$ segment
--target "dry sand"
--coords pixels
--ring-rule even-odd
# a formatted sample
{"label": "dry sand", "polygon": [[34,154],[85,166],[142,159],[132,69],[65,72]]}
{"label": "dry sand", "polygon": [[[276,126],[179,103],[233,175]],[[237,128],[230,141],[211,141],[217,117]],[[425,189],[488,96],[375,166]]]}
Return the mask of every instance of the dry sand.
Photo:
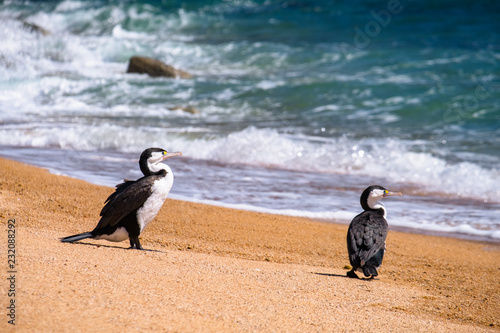
{"label": "dry sand", "polygon": [[[255,213],[172,200],[168,200],[157,217],[141,236],[141,243],[147,251],[129,250],[127,241],[119,243],[89,240],[73,244],[59,243],[60,237],[93,229],[104,201],[113,189],[50,173],[45,170],[0,158],[0,206],[2,275],[0,287],[2,313],[0,331],[13,330],[8,322],[9,302],[15,300],[15,330],[22,332],[100,332],[154,331],[193,332],[492,332],[500,330],[500,244],[478,242],[390,231],[387,241],[388,250],[378,278],[374,280],[354,280],[345,277],[348,262],[345,240],[347,225],[320,222],[302,218]],[[15,269],[15,297],[8,297],[10,286],[7,252],[9,219],[15,219],[16,264]]]}

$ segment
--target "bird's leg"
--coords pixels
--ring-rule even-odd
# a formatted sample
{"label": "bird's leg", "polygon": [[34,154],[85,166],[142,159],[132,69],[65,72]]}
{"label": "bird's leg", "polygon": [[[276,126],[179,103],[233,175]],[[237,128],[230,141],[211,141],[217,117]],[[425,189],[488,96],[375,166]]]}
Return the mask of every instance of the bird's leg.
{"label": "bird's leg", "polygon": [[136,245],[136,249],[140,250],[144,250],[143,249],[139,241],[139,237],[136,237],[136,241],[135,239]]}
{"label": "bird's leg", "polygon": [[143,250],[143,249],[139,241],[139,237],[138,236],[136,237],[131,237],[129,238],[131,247],[130,248],[130,249],[134,249],[134,248],[139,250]]}
{"label": "bird's leg", "polygon": [[359,279],[359,278],[355,272],[355,269],[354,268],[352,269],[351,270],[347,272],[347,277],[352,278],[354,278]]}

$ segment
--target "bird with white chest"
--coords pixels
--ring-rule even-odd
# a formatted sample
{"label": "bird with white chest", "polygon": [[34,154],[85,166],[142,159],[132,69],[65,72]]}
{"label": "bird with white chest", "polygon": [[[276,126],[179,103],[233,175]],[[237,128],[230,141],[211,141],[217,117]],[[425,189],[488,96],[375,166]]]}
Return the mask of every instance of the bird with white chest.
{"label": "bird with white chest", "polygon": [[104,239],[109,241],[118,242],[129,239],[131,248],[143,249],[139,241],[139,235],[156,216],[163,205],[173,185],[174,179],[172,170],[164,161],[170,157],[183,155],[179,152],[170,153],[160,148],[148,148],[142,152],[139,162],[140,168],[144,176],[135,181],[126,180],[122,183],[117,185],[115,192],[108,197],[100,214],[101,218],[96,227],[91,231],[62,238],[61,241],[70,243],[89,238],[98,239]]}
{"label": "bird with white chest", "polygon": [[346,275],[351,278],[358,278],[355,271],[360,271],[367,277],[373,278],[378,276],[378,270],[382,263],[384,253],[386,248],[385,243],[388,231],[388,224],[386,220],[386,210],[384,206],[380,201],[384,198],[390,196],[401,196],[401,192],[392,192],[379,185],[372,185],[365,189],[360,198],[360,203],[364,211],[353,218],[349,226],[347,236],[347,245],[349,258],[352,268]]}

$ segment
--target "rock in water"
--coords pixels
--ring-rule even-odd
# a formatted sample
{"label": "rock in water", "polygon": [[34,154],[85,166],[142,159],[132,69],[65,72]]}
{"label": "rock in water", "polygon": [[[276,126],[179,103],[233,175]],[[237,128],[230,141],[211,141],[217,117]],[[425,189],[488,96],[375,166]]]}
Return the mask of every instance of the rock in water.
{"label": "rock in water", "polygon": [[134,73],[147,74],[153,77],[170,77],[191,78],[192,76],[188,73],[181,70],[177,69],[158,60],[152,58],[139,56],[135,56],[130,58],[127,73]]}
{"label": "rock in water", "polygon": [[25,29],[29,30],[29,31],[34,33],[38,33],[44,36],[48,36],[51,35],[51,32],[44,28],[36,24],[24,21],[21,21]]}
{"label": "rock in water", "polygon": [[192,106],[188,106],[184,107],[180,106],[175,106],[177,107],[172,107],[168,109],[173,111],[176,110],[181,110],[188,113],[194,114],[198,114],[200,113],[199,110]]}

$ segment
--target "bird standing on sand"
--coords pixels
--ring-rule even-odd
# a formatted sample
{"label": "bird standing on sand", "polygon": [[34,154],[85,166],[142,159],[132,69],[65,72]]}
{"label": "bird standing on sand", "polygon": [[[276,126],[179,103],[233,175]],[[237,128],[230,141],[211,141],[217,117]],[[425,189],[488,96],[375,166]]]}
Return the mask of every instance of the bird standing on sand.
{"label": "bird standing on sand", "polygon": [[103,239],[110,241],[119,242],[129,238],[131,247],[137,249],[143,249],[139,241],[139,235],[144,229],[157,215],[168,195],[174,180],[173,174],[169,166],[161,162],[171,157],[182,155],[180,152],[170,153],[160,148],[149,148],[141,153],[139,164],[144,177],[134,181],[126,180],[116,186],[116,190],[108,197],[100,214],[101,218],[98,224],[92,231],[62,238],[61,241],[70,243],[88,238]]}
{"label": "bird standing on sand", "polygon": [[358,278],[355,272],[357,270],[362,272],[367,277],[375,278],[378,274],[377,270],[380,268],[385,250],[385,242],[388,230],[388,225],[386,219],[386,210],[380,200],[388,196],[398,196],[403,195],[399,192],[391,192],[381,186],[373,185],[365,189],[360,198],[360,202],[364,211],[353,218],[349,226],[347,236],[347,245],[349,258],[352,268],[346,275],[351,278]]}

